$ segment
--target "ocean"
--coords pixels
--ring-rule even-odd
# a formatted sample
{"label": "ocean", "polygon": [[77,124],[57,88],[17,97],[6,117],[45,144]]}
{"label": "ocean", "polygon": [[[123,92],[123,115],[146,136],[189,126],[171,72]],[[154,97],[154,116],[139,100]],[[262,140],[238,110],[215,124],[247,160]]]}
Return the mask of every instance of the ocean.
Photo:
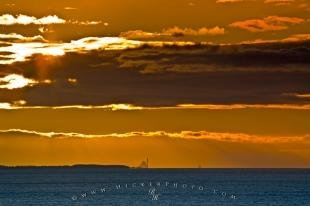
{"label": "ocean", "polygon": [[60,206],[64,205],[97,206],[113,205],[117,206],[144,205],[169,205],[173,206],[204,205],[216,206],[235,205],[287,206],[294,205],[306,206],[310,204],[310,169],[304,169],[118,169],[96,168],[38,168],[0,168],[0,206]]}

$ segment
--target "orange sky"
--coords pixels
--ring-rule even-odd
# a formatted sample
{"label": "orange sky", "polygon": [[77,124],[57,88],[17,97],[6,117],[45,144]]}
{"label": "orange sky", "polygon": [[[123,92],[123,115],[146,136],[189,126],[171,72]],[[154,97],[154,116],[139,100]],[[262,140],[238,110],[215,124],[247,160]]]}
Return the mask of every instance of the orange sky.
{"label": "orange sky", "polygon": [[86,0],[48,1],[2,0],[0,4],[0,165],[124,164],[136,167],[144,158],[149,157],[151,167],[245,167],[310,167],[310,69],[310,4],[308,0],[277,1],[261,0],[111,0]]}
{"label": "orange sky", "polygon": [[309,110],[299,109],[264,109],[260,108],[246,109],[173,109],[114,110],[104,109],[74,109],[29,108],[25,109],[1,110],[0,149],[1,153],[0,160],[4,165],[63,165],[82,164],[123,164],[136,167],[147,155],[150,159],[152,167],[196,167],[200,165],[207,167],[308,167],[310,162],[309,155]]}
{"label": "orange sky", "polygon": [[247,143],[223,141],[205,140],[175,139],[167,137],[155,137],[103,138],[96,138],[87,140],[80,138],[55,138],[53,139],[27,136],[18,136],[20,137],[1,138],[1,162],[6,165],[61,165],[84,164],[122,164],[132,166],[138,166],[143,159],[149,156],[150,162],[150,167],[160,168],[167,167],[183,167],[197,168],[199,165],[203,167],[309,167],[309,140],[307,143],[301,142],[294,143],[270,144]]}

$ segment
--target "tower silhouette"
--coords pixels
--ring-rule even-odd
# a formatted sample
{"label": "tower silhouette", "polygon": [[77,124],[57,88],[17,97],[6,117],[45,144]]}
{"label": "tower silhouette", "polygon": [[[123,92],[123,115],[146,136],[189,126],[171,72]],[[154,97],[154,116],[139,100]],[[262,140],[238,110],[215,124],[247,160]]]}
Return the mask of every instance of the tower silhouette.
{"label": "tower silhouette", "polygon": [[149,159],[147,156],[146,160],[143,160],[140,164],[138,168],[149,168]]}

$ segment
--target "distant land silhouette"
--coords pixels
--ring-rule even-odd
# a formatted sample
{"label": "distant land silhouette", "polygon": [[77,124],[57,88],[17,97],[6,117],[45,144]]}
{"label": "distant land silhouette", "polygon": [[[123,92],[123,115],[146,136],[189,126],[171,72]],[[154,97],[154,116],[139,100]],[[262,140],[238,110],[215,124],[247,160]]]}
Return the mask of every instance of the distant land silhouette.
{"label": "distant land silhouette", "polygon": [[89,168],[108,169],[148,169],[149,167],[149,158],[147,157],[146,159],[141,162],[139,166],[135,167],[130,167],[126,165],[107,165],[89,164],[83,164],[65,165],[42,165],[26,165],[22,166],[18,165],[16,166],[12,166],[0,165],[0,169],[7,168],[17,168],[15,169],[22,168],[34,169],[37,168]]}
{"label": "distant land silhouette", "polygon": [[0,165],[0,169],[5,168],[26,168],[30,169],[37,168],[95,168],[112,169],[130,169],[130,167],[125,165],[105,165],[87,164],[75,164],[77,165],[72,165],[54,166],[31,166],[33,165],[25,166],[8,166]]}

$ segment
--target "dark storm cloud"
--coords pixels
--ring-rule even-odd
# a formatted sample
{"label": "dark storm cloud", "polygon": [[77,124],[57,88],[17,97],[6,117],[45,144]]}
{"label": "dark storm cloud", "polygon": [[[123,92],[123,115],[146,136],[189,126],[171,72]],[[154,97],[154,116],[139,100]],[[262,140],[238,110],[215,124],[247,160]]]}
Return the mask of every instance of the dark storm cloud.
{"label": "dark storm cloud", "polygon": [[[25,100],[30,105],[98,105],[116,103],[127,103],[152,106],[165,106],[188,103],[199,104],[224,104],[243,103],[248,104],[295,103],[299,104],[309,103],[309,99],[284,94],[294,93],[303,94],[310,94],[309,82],[310,78],[310,41],[309,42],[280,43],[233,45],[221,45],[167,46],[159,47],[147,46],[137,49],[118,51],[95,51],[82,54],[74,53],[68,53],[61,57],[47,58],[39,55],[33,56],[30,61],[8,65],[0,65],[2,76],[14,73],[23,75],[24,77],[39,80],[50,79],[52,84],[39,84],[29,88],[28,87],[9,91],[4,89],[0,90],[0,102],[10,102],[16,100]],[[77,80],[74,84],[69,79]]]}
{"label": "dark storm cloud", "polygon": [[242,71],[248,72],[255,71],[253,72],[263,71],[267,72],[280,71],[291,72],[296,71],[309,72],[310,54],[310,42],[300,43],[291,43],[255,44],[233,45],[220,46],[216,45],[188,47],[186,48],[169,48],[134,50],[123,53],[118,59],[118,60],[123,68],[135,68],[144,73],[171,72],[185,72],[189,73],[204,72],[222,72],[227,71],[231,72]]}

